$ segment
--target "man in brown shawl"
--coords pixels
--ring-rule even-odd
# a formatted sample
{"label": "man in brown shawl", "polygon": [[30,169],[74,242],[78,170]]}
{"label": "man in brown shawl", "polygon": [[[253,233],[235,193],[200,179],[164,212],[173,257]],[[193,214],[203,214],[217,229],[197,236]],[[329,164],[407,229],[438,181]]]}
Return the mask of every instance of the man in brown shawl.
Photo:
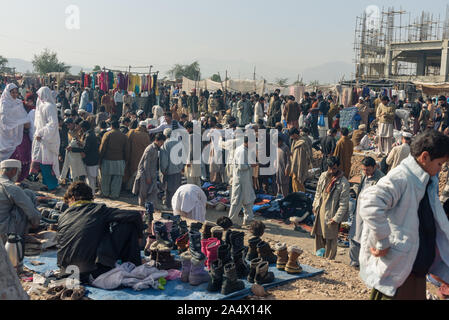
{"label": "man in brown shawl", "polygon": [[339,168],[340,163],[338,158],[331,156],[328,160],[328,171],[321,174],[319,179],[313,204],[313,210],[316,217],[311,235],[315,237],[315,251],[325,248],[324,257],[330,260],[334,260],[337,252],[337,242],[340,223],[346,218],[349,205],[349,194],[350,186],[348,180],[344,177],[343,173]]}
{"label": "man in brown shawl", "polygon": [[349,179],[351,171],[351,157],[352,159],[354,145],[350,138],[348,137],[349,131],[347,128],[341,128],[342,137],[337,143],[334,155],[340,159],[340,165],[339,169],[342,170],[346,178]]}
{"label": "man in brown shawl", "polygon": [[299,106],[294,97],[292,96],[287,97],[288,101],[286,104],[284,108],[283,115],[284,119],[287,121],[287,128],[290,129],[293,127],[299,128],[298,122],[300,114]]}
{"label": "man in brown shawl", "polygon": [[155,138],[155,141],[146,148],[139,163],[136,177],[133,188],[133,194],[138,195],[138,202],[140,206],[144,206],[145,202],[151,201],[155,209],[160,210],[160,206],[158,196],[157,178],[158,174],[158,151],[165,142],[166,138],[162,133],[158,133]]}
{"label": "man in brown shawl", "polygon": [[298,129],[293,128],[289,130],[289,135],[293,141],[291,147],[291,166],[290,175],[292,178],[292,186],[293,192],[305,192],[305,188],[304,183],[307,177],[308,171],[310,167],[310,159],[307,148],[307,144],[304,140],[300,138]]}
{"label": "man in brown shawl", "polygon": [[131,191],[134,184],[134,181],[137,173],[137,169],[140,161],[145,150],[150,143],[150,137],[147,130],[147,125],[146,121],[141,121],[138,128],[131,130],[128,134],[128,143],[126,153],[128,158],[127,161],[127,166],[125,172],[125,176],[124,180],[126,184],[126,190]]}

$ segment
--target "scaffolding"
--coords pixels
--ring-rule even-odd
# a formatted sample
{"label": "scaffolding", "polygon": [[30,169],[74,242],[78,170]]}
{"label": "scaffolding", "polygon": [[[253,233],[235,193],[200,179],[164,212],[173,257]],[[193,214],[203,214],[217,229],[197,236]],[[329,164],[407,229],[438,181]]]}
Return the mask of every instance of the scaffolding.
{"label": "scaffolding", "polygon": [[[360,16],[356,17],[354,41],[355,65],[355,79],[386,79],[388,75],[412,78],[422,73],[429,75],[440,75],[440,59],[436,50],[428,52],[425,58],[424,69],[420,71],[419,60],[419,55],[414,56],[411,52],[390,57],[390,46],[395,44],[421,42],[441,41],[449,38],[449,5],[447,5],[445,17],[442,21],[440,16],[424,11],[415,17],[401,8],[397,11],[392,7],[379,9],[376,15],[366,11]],[[388,63],[391,58],[391,67]]]}

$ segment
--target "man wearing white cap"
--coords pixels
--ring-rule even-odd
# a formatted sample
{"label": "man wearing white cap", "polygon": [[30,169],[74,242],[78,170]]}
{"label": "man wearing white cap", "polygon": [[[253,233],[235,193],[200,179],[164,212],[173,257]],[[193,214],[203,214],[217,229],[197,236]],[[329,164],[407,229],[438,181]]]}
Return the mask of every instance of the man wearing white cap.
{"label": "man wearing white cap", "polygon": [[17,160],[13,160],[5,160],[0,163],[0,237],[5,237],[5,235],[12,233],[22,236],[26,233],[29,226],[36,227],[39,225],[40,219],[40,214],[35,205],[35,196],[33,192],[29,190],[23,190],[14,183],[19,175],[21,168],[21,162]]}
{"label": "man wearing white cap", "polygon": [[394,147],[388,156],[386,162],[389,167],[390,165],[390,170],[394,169],[396,167],[405,159],[410,155],[410,147],[412,136],[412,134],[407,132],[402,132],[402,144],[399,146]]}

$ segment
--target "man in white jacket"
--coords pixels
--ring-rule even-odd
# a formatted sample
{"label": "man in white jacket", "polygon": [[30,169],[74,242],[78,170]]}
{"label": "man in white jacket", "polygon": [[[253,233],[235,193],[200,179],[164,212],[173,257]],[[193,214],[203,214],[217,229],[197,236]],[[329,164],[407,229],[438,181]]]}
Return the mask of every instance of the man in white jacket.
{"label": "man in white jacket", "polygon": [[428,131],[415,138],[411,146],[411,155],[401,162],[399,166],[392,170],[374,186],[365,189],[360,196],[360,214],[364,224],[361,238],[360,263],[360,276],[367,286],[372,289],[371,299],[376,300],[394,299],[401,300],[426,299],[426,275],[430,273],[440,277],[444,282],[449,282],[449,221],[438,198],[438,174],[443,164],[449,160],[449,138],[438,131]]}

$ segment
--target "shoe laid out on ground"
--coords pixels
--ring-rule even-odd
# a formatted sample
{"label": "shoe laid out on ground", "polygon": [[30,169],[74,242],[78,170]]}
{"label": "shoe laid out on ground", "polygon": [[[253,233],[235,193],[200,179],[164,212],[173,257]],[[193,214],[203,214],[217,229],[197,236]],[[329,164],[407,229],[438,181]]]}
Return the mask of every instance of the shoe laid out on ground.
{"label": "shoe laid out on ground", "polygon": [[254,283],[254,279],[256,274],[256,269],[259,264],[264,261],[260,258],[254,258],[254,259],[250,261],[250,270],[247,278],[248,282],[253,283]]}
{"label": "shoe laid out on ground", "polygon": [[221,243],[224,231],[224,229],[223,228],[219,226],[216,226],[211,229],[211,237],[214,238],[218,239]]}
{"label": "shoe laid out on ground", "polygon": [[230,262],[232,262],[231,253],[231,249],[230,245],[229,245],[225,243],[225,244],[220,245],[217,252],[218,258],[221,262],[223,266],[229,263]]}
{"label": "shoe laid out on ground", "polygon": [[257,245],[262,241],[260,237],[253,237],[248,240],[248,242],[249,248],[247,253],[246,258],[248,261],[252,261],[254,259],[258,257]]}
{"label": "shoe laid out on ground", "polygon": [[231,244],[231,251],[232,255],[238,254],[239,253],[243,250],[245,249],[244,243],[244,239],[245,233],[243,232],[234,231],[230,236]]}
{"label": "shoe laid out on ground", "polygon": [[190,224],[190,231],[193,231],[194,230],[199,232],[201,229],[203,224],[199,222],[194,222]]}
{"label": "shoe laid out on ground", "polygon": [[177,247],[178,253],[181,254],[186,251],[187,251],[189,243],[189,235],[190,234],[186,233],[176,239],[175,244]]}
{"label": "shoe laid out on ground", "polygon": [[274,246],[275,254],[277,257],[277,259],[276,266],[278,270],[284,271],[289,258],[288,254],[288,250],[286,244],[284,243],[278,243]]}
{"label": "shoe laid out on ground", "polygon": [[208,284],[207,291],[212,292],[220,292],[222,287],[223,279],[224,268],[220,260],[215,260],[217,261],[212,262],[210,271],[209,272],[209,276],[210,276]]}
{"label": "shoe laid out on ground", "polygon": [[205,258],[203,259],[196,259],[196,258],[192,256],[191,263],[191,269],[189,275],[189,281],[190,285],[195,286],[200,285],[200,284],[209,282],[210,277],[208,272],[206,271],[204,267],[205,263]]}
{"label": "shoe laid out on ground", "polygon": [[239,279],[246,278],[248,275],[250,271],[249,272],[249,267],[245,259],[245,253],[243,248],[241,251],[234,254],[233,252],[233,261],[235,265],[237,276]]}
{"label": "shoe laid out on ground", "polygon": [[276,255],[274,255],[273,251],[268,243],[264,241],[260,241],[257,246],[258,256],[259,257],[266,261],[270,264],[276,263],[277,259]]}
{"label": "shoe laid out on ground", "polygon": [[171,255],[171,247],[159,247],[157,251],[156,266],[159,270],[181,269],[181,262],[176,260],[175,259],[173,255]]}
{"label": "shoe laid out on ground", "polygon": [[211,238],[211,229],[216,225],[208,221],[206,221],[203,225],[200,231],[202,234],[202,239],[207,239]]}
{"label": "shoe laid out on ground", "polygon": [[183,282],[189,282],[189,276],[191,268],[191,259],[192,257],[189,251],[186,251],[180,255],[182,267],[181,280]]}
{"label": "shoe laid out on ground", "polygon": [[218,260],[218,249],[220,245],[221,245],[219,240],[215,238],[211,238],[208,240],[210,240],[206,247],[206,257],[207,255],[206,265],[207,269],[210,269],[212,263]]}
{"label": "shoe laid out on ground", "polygon": [[273,282],[275,277],[274,278],[274,273],[268,271],[269,267],[269,265],[267,261],[262,261],[257,265],[254,279],[255,283],[261,285]]}
{"label": "shoe laid out on ground", "polygon": [[302,254],[303,251],[299,248],[295,246],[289,248],[288,253],[289,251],[289,258],[287,263],[285,267],[285,271],[290,274],[297,274],[302,272],[302,268],[298,261],[298,257]]}
{"label": "shoe laid out on ground", "polygon": [[238,279],[237,276],[236,267],[235,269],[235,264],[231,262],[225,265],[224,268],[223,282],[221,292],[224,295],[228,295],[234,292],[242,290],[246,287],[243,281]]}
{"label": "shoe laid out on ground", "polygon": [[189,233],[189,250],[192,256],[198,260],[205,260],[206,258],[205,254],[202,252],[201,239],[201,234],[200,232],[195,230],[191,230]]}

